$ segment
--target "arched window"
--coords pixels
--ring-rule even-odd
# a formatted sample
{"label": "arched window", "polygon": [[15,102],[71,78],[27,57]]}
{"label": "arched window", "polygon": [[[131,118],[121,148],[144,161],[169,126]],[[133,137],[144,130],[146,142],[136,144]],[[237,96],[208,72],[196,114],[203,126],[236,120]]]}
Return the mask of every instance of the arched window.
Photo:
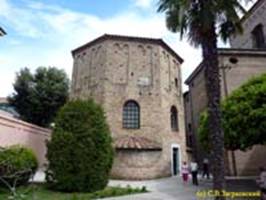
{"label": "arched window", "polygon": [[265,41],[263,29],[263,25],[261,24],[258,25],[253,29],[252,33],[253,43],[253,47],[256,48],[265,48]]}
{"label": "arched window", "polygon": [[140,108],[137,102],[130,100],[125,103],[123,109],[123,128],[134,129],[139,129],[140,127]]}
{"label": "arched window", "polygon": [[172,106],[170,111],[171,113],[170,112],[171,127],[172,131],[178,131],[178,114],[177,110],[175,106]]}

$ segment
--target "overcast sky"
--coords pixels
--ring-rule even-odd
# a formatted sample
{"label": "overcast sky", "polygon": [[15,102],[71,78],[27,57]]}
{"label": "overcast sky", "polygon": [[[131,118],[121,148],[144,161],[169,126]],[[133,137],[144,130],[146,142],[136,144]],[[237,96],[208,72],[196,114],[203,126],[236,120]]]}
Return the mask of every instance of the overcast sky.
{"label": "overcast sky", "polygon": [[55,0],[0,0],[0,26],[3,27],[8,34],[0,39],[0,97],[8,96],[13,90],[12,85],[15,77],[15,73],[24,67],[28,67],[33,71],[39,66],[54,66],[65,70],[70,78],[72,71],[72,63],[71,50],[105,33],[135,36],[161,38],[181,56],[185,61],[182,67],[183,82],[201,61],[201,51],[190,46],[185,39],[181,42],[179,35],[171,33],[166,29],[164,15],[156,12],[156,5],[159,0]]}

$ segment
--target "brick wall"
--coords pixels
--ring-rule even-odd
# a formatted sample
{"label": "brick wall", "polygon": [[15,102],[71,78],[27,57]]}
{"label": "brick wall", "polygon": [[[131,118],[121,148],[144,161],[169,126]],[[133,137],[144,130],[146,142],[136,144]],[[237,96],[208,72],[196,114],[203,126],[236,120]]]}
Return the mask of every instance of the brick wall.
{"label": "brick wall", "polygon": [[[112,173],[113,177],[119,177],[133,179],[143,179],[155,177],[171,175],[172,144],[179,144],[180,157],[185,160],[187,159],[185,142],[184,119],[184,112],[182,94],[182,86],[180,62],[165,46],[158,45],[157,40],[143,39],[136,39],[129,37],[116,37],[111,39],[101,41],[94,44],[73,55],[74,60],[72,90],[71,91],[71,98],[94,98],[96,102],[101,103],[106,113],[108,123],[114,140],[125,135],[145,137],[162,145],[162,152],[117,152]],[[127,100],[135,100],[140,105],[140,129],[126,129],[122,127],[122,118],[123,106]],[[176,106],[178,113],[179,131],[172,131],[170,124],[170,112],[171,106]],[[140,160],[144,163],[149,163],[154,159],[156,159],[159,154],[161,158],[151,166],[135,166],[131,163],[126,161],[133,159]],[[145,84],[140,82],[144,80]]]}

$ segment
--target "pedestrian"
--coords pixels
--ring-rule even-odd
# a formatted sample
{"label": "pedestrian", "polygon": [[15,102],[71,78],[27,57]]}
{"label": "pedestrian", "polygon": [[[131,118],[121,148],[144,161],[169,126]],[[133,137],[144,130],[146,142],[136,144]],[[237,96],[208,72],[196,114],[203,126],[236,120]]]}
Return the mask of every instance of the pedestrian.
{"label": "pedestrian", "polygon": [[206,158],[204,158],[203,163],[203,172],[202,177],[204,178],[206,174],[208,180],[209,178],[209,160]]}
{"label": "pedestrian", "polygon": [[198,185],[198,176],[197,178],[198,172],[198,164],[195,162],[191,162],[190,166],[192,178],[192,184],[194,185]]}
{"label": "pedestrian", "polygon": [[185,184],[187,184],[188,180],[189,171],[189,167],[186,161],[184,161],[181,168],[181,172],[184,185]]}
{"label": "pedestrian", "polygon": [[256,182],[257,182],[258,186],[259,185],[261,193],[261,200],[266,200],[266,168],[264,167],[260,167],[260,175]]}

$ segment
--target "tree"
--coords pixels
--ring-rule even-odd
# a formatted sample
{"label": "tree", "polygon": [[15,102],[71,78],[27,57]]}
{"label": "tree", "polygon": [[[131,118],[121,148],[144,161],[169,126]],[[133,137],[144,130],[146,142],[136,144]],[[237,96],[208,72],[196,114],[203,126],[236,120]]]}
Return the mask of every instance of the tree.
{"label": "tree", "polygon": [[53,120],[58,109],[67,102],[69,87],[69,81],[65,72],[54,67],[44,68],[46,67],[39,67],[33,75],[28,68],[21,69],[20,71],[16,76],[16,80],[13,86],[15,91],[8,99],[10,103],[20,115],[21,119],[41,126],[48,127]]}
{"label": "tree", "polygon": [[266,144],[266,136],[265,132],[266,128],[266,73],[260,76],[252,79],[236,90],[223,102],[222,107],[223,118],[224,124],[223,122],[224,131],[228,134],[227,145],[232,150],[246,150],[250,148],[255,145],[262,144]]}
{"label": "tree", "polygon": [[[210,152],[212,147],[211,147],[210,143],[209,134],[208,126],[209,120],[208,113],[205,111],[201,113],[200,118],[198,130],[198,135],[200,144],[204,151],[209,153]],[[224,143],[225,145],[225,142]]]}
{"label": "tree", "polygon": [[[224,131],[225,142],[224,143],[226,149],[231,151],[240,150],[245,151],[251,148],[255,145],[262,145],[266,143],[266,134],[265,136],[266,125],[266,74],[261,75],[261,76],[253,78],[234,91],[233,91],[231,95],[223,101],[221,106],[222,114],[222,124]],[[210,143],[209,133],[208,126],[209,118],[207,113],[203,112],[200,119],[199,134],[200,142],[203,147],[208,152],[212,147]]]}
{"label": "tree", "polygon": [[113,151],[110,131],[105,118],[102,108],[91,100],[86,101],[76,100],[68,103],[60,109],[55,121],[55,127],[53,131],[51,140],[47,145],[48,149],[47,156],[49,162],[46,174],[46,179],[51,188],[62,191],[73,192],[91,192],[103,189],[107,185],[109,177],[109,173],[111,169],[113,160]]}
{"label": "tree", "polygon": [[[213,148],[211,153],[213,162],[213,189],[221,191],[224,187],[225,183],[224,174],[223,134],[221,124],[220,99],[220,87],[218,62],[217,43],[217,37],[220,36],[225,41],[228,39],[229,35],[241,31],[241,24],[237,13],[237,11],[245,11],[238,0],[159,0],[158,12],[166,12],[166,24],[168,29],[173,32],[180,32],[181,37],[187,33],[189,42],[196,47],[201,46],[203,58],[203,63],[205,71],[205,77],[207,96],[208,114],[210,117],[210,123],[208,124]],[[222,197],[217,197],[217,199],[225,199]]]}
{"label": "tree", "polygon": [[0,189],[3,188],[8,189],[10,193],[8,199],[19,200],[25,199],[26,192],[21,192],[17,190],[18,186],[26,185],[34,175],[38,167],[38,162],[36,156],[32,150],[22,146],[14,145],[6,148],[0,147]]}
{"label": "tree", "polygon": [[[208,127],[209,119],[208,113],[205,111],[203,112],[202,112],[200,116],[200,120],[198,129],[198,133],[199,141],[201,146],[206,152],[210,152],[212,148],[212,145],[210,141],[210,136]],[[225,149],[233,151],[236,150],[240,150],[240,143],[241,141],[239,140],[238,136],[242,137],[241,133],[238,135],[233,134],[230,132],[226,132],[224,131],[224,145]],[[224,113],[222,108],[222,126],[224,130],[224,124],[226,123],[226,122],[223,116]]]}

